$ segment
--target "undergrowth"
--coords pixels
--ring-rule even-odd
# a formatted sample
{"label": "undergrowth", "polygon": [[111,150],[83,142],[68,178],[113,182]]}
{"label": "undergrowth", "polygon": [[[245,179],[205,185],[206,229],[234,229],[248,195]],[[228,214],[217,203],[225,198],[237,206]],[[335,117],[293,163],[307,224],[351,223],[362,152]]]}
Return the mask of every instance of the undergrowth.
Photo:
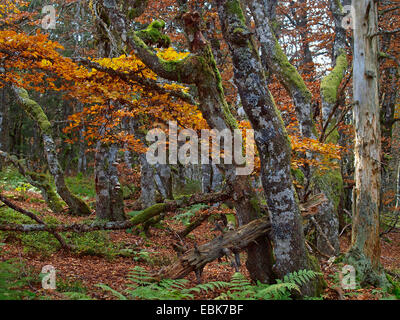
{"label": "undergrowth", "polygon": [[240,273],[235,273],[230,282],[218,281],[200,284],[190,288],[186,287],[189,281],[185,279],[164,279],[156,283],[150,274],[143,268],[139,267],[135,267],[128,275],[129,284],[127,289],[122,293],[104,284],[98,284],[97,286],[112,293],[115,297],[121,300],[191,300],[195,298],[195,294],[219,291],[224,290],[215,300],[290,300],[291,296],[295,291],[300,292],[300,287],[321,274],[312,271],[303,270],[286,275],[283,280],[278,280],[276,284],[271,285],[259,283],[254,285],[250,283],[245,276]]}
{"label": "undergrowth", "polygon": [[[32,273],[28,270],[24,264],[20,262],[15,259],[9,259],[11,260],[0,261],[0,300],[23,300],[33,299],[36,297],[35,293],[28,289],[30,285],[38,281],[38,278],[32,275]],[[0,259],[2,254],[1,248],[2,243],[0,243]]]}
{"label": "undergrowth", "polygon": [[[80,255],[91,255],[103,257],[110,259],[119,256],[124,255],[124,244],[112,242],[107,231],[92,231],[94,232],[81,233],[69,232],[61,233],[68,243],[74,245],[76,249],[75,252]],[[44,257],[49,256],[59,250],[61,246],[54,236],[46,232],[33,232],[25,233],[4,232],[0,232],[0,240],[22,244],[25,253],[36,254],[40,255]],[[9,208],[0,208],[0,223],[9,224],[36,224],[33,220]],[[52,225],[60,224],[59,220],[52,216],[46,216],[34,211],[45,223]],[[91,219],[88,223],[94,222]]]}

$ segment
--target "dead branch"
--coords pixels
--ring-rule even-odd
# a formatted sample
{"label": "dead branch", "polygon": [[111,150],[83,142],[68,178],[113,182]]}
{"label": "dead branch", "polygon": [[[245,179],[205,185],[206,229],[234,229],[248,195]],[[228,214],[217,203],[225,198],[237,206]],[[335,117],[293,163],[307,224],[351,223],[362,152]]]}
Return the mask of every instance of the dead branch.
{"label": "dead branch", "polygon": [[202,223],[210,217],[210,214],[202,214],[200,217],[190,224],[187,228],[180,232],[178,234],[180,238],[184,238],[194,230],[199,227]]}
{"label": "dead branch", "polygon": [[124,221],[106,222],[100,222],[96,221],[91,224],[82,224],[56,225],[47,225],[35,219],[36,215],[14,205],[4,197],[3,197],[8,203],[5,202],[0,198],[3,202],[13,209],[22,213],[30,217],[40,224],[26,224],[22,225],[14,224],[4,224],[0,225],[0,231],[29,232],[47,231],[48,232],[68,232],[68,231],[81,233],[102,230],[118,230],[127,229],[146,222],[153,218],[158,216],[163,213],[172,211],[199,203],[212,203],[221,202],[227,200],[229,197],[228,193],[222,192],[217,193],[201,194],[196,194],[191,196],[183,197],[177,200],[156,204],[148,208],[129,220]]}
{"label": "dead branch", "polygon": [[[4,195],[0,194],[0,201],[1,201],[6,205],[12,209],[25,215],[37,222],[39,225],[37,226],[42,226],[46,228],[50,227],[43,221],[39,218],[35,214],[24,209],[18,206],[12,202],[7,199]],[[47,231],[53,235],[59,242],[63,248],[68,250],[72,249],[72,247],[66,243],[62,236],[56,231],[49,228]],[[5,231],[9,231],[7,230],[2,230]]]}
{"label": "dead branch", "polygon": [[205,265],[224,256],[229,252],[239,252],[247,248],[247,246],[254,242],[260,237],[268,233],[271,227],[268,216],[265,216],[259,219],[254,220],[236,230],[228,232],[223,235],[219,236],[207,243],[196,247],[188,251],[180,257],[178,261],[160,271],[154,275],[156,279],[167,278],[176,279],[184,277],[191,272],[195,272],[203,269]]}

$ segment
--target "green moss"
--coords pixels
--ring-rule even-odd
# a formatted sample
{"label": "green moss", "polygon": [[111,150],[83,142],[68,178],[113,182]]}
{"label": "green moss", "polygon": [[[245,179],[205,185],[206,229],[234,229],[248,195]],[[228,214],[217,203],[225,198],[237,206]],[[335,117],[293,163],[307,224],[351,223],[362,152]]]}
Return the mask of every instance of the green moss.
{"label": "green moss", "polygon": [[246,30],[243,28],[235,28],[233,31],[234,34],[243,34]]}
{"label": "green moss", "polygon": [[344,11],[344,8],[340,0],[335,0],[336,4],[338,7],[341,13]]}
{"label": "green moss", "polygon": [[289,61],[286,55],[282,49],[277,39],[275,39],[275,54],[273,58],[280,67],[282,71],[282,76],[284,80],[288,86],[293,86],[300,90],[302,94],[307,100],[311,101],[312,96],[304,81],[301,76],[293,65]]}
{"label": "green moss", "polygon": [[162,33],[162,31],[165,27],[165,22],[161,20],[156,20],[151,23],[146,29],[136,32],[136,35],[143,41],[148,45],[157,45],[160,47],[164,47],[166,48],[170,46],[171,42],[170,38]]}
{"label": "green moss", "polygon": [[214,58],[210,47],[208,46],[206,51],[202,62],[205,70],[209,69],[211,66],[211,76],[216,80],[212,79],[216,82],[218,91],[220,95],[220,100],[223,101],[222,106],[222,111],[224,115],[225,120],[229,127],[233,130],[238,128],[238,124],[229,107],[228,103],[226,102],[225,95],[222,83],[222,78],[216,62]]}
{"label": "green moss", "polygon": [[[314,281],[314,285],[315,291],[314,289],[315,295],[317,297],[322,295],[323,291],[327,286],[327,284],[323,277],[324,276],[319,276],[317,280],[318,281]],[[322,274],[322,273],[318,259],[314,256],[310,254],[308,254],[309,265],[309,269],[311,270]]]}
{"label": "green moss", "polygon": [[232,14],[237,16],[244,25],[245,23],[245,17],[239,0],[231,0],[226,3],[228,13]]}
{"label": "green moss", "polygon": [[327,132],[331,132],[326,139],[326,143],[328,143],[337,144],[339,140],[340,137],[339,132],[337,129],[333,130],[332,133],[331,131],[334,125],[336,125],[336,123],[332,124],[331,123],[328,127]]}
{"label": "green moss", "polygon": [[321,82],[321,90],[324,101],[332,104],[336,103],[338,90],[344,76],[344,73],[348,67],[348,63],[346,53],[343,51],[339,56],[336,61],[336,65],[329,75],[326,76]]}
{"label": "green moss", "polygon": [[39,173],[27,171],[26,174],[34,181],[31,183],[35,182],[45,191],[48,199],[47,200],[47,204],[52,211],[57,213],[62,211],[65,205],[65,204],[59,197],[57,193],[56,193],[49,180],[49,176],[42,173]]}
{"label": "green moss", "polygon": [[17,88],[17,93],[19,97],[20,104],[28,115],[35,121],[36,121],[42,132],[47,135],[51,135],[51,124],[43,110],[39,104],[30,98],[28,93],[25,89],[21,88]]}
{"label": "green moss", "polygon": [[291,169],[291,172],[293,177],[299,184],[303,185],[305,181],[305,176],[301,169]]}
{"label": "green moss", "polygon": [[254,196],[250,199],[250,203],[253,208],[257,213],[259,216],[261,212],[261,209],[259,201],[257,197],[255,196]]}
{"label": "green moss", "polygon": [[144,210],[139,214],[129,220],[135,225],[140,224],[163,212],[166,208],[166,204],[156,204]]}
{"label": "green moss", "polygon": [[180,183],[176,188],[174,196],[175,201],[176,200],[184,201],[188,200],[188,196],[190,196],[196,193],[200,193],[202,189],[200,180],[194,180],[188,179],[186,178],[184,183]]}
{"label": "green moss", "polygon": [[333,202],[335,210],[337,210],[340,202],[341,196],[343,192],[343,181],[341,173],[339,168],[331,170],[322,172],[318,170],[314,174],[312,178],[312,183],[321,191],[327,196],[329,200]]}
{"label": "green moss", "polygon": [[233,214],[227,214],[226,216],[228,223],[231,223],[235,228],[237,227],[237,223],[236,216]]}
{"label": "green moss", "polygon": [[381,266],[377,269],[373,269],[371,262],[360,249],[356,247],[352,247],[347,253],[344,259],[345,263],[354,267],[356,271],[356,279],[360,282],[361,286],[373,285],[377,287],[384,288],[388,288],[391,286],[386,277]]}

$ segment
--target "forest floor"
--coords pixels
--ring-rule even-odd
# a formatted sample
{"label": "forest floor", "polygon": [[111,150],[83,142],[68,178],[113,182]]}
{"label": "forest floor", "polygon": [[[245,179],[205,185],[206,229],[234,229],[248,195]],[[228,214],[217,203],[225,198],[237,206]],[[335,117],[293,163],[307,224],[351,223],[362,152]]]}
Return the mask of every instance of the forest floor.
{"label": "forest floor", "polygon": [[[184,227],[181,221],[174,219],[175,213],[168,213],[160,228],[151,228],[151,237],[146,237],[142,234],[136,234],[130,230],[98,232],[94,238],[87,235],[77,238],[69,233],[63,235],[71,241],[84,241],[81,253],[68,252],[57,247],[58,243],[48,234],[43,232],[25,235],[0,232],[0,242],[6,243],[2,248],[3,252],[0,256],[0,262],[12,258],[19,262],[23,263],[25,275],[32,275],[36,280],[28,284],[28,289],[34,292],[36,297],[40,299],[67,299],[63,292],[75,292],[82,293],[93,299],[115,299],[114,295],[96,286],[99,282],[121,292],[126,289],[129,282],[127,278],[129,271],[136,266],[140,266],[149,271],[157,271],[173,262],[177,256],[171,245],[177,241],[174,232],[181,231]],[[339,271],[342,266],[331,261],[320,260],[321,268],[328,285],[321,298],[329,300],[353,300],[380,299],[385,297],[385,293],[381,290],[374,288],[348,290],[344,291],[339,288]],[[74,217],[64,214],[55,214],[49,211],[37,193],[30,193],[21,200],[18,193],[13,191],[5,192],[17,204],[27,209],[41,214],[41,218],[57,220],[66,224],[88,221],[88,217]],[[387,269],[398,275],[400,270],[400,232],[393,232],[386,236],[382,244],[381,263]],[[204,283],[212,281],[229,281],[235,270],[225,258],[220,261],[214,261],[205,267],[202,279]],[[201,244],[209,241],[217,235],[212,221],[206,221],[186,238],[185,245],[189,248],[193,247],[194,243]],[[37,277],[45,265],[55,266],[57,279],[57,289],[52,291],[42,289]],[[345,252],[350,242],[350,233],[345,233],[341,238],[341,252]],[[218,290],[210,293],[197,295],[195,299],[213,299],[219,295]],[[196,285],[196,276],[192,273],[187,278],[190,286]],[[241,273],[248,276],[244,263],[246,254],[242,254]],[[127,201],[127,208],[133,202]]]}

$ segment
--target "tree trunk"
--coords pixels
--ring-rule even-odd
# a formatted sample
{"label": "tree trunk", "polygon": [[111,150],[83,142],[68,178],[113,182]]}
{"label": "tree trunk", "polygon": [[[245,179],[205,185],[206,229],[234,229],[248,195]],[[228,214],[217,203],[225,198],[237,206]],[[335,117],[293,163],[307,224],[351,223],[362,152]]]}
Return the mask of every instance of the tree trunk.
{"label": "tree trunk", "polygon": [[[106,143],[99,141],[97,144],[95,158],[95,174],[96,196],[96,216],[102,219],[113,221],[120,221],[125,219],[123,193],[119,181],[117,166],[118,154],[119,146],[114,143]],[[109,30],[110,21],[106,21],[106,10],[116,5],[115,0],[106,0],[102,1],[93,1],[92,12],[95,16],[98,45],[99,49],[98,54],[100,58],[114,58],[120,56],[123,52],[122,47],[115,40],[115,36],[119,36],[117,30]],[[99,128],[100,141],[103,136],[109,134],[104,125]],[[118,102],[111,102],[108,103],[114,104],[118,106]],[[110,17],[111,21],[114,18]],[[117,21],[120,23],[124,21]]]}
{"label": "tree trunk", "polygon": [[205,265],[226,255],[237,254],[262,237],[265,237],[270,230],[270,224],[268,216],[252,221],[236,230],[228,232],[203,245],[190,250],[180,257],[178,261],[158,272],[155,278],[163,278],[176,279],[183,278],[191,272],[201,272]]}
{"label": "tree trunk", "polygon": [[377,3],[372,0],[358,0],[353,3],[355,14],[353,74],[353,96],[356,104],[354,110],[355,134],[355,184],[353,210],[352,244],[347,256],[347,262],[355,267],[362,284],[367,283],[380,286],[384,285],[386,281],[380,265],[379,208],[381,169],[380,161],[381,139],[379,116],[378,83],[379,79],[378,68],[378,38],[374,35],[377,31]]}
{"label": "tree trunk", "polygon": [[[282,120],[271,95],[266,86],[266,81],[261,63],[250,31],[247,27],[239,0],[217,0],[218,9],[224,37],[229,46],[234,66],[235,82],[239,92],[244,109],[255,131],[255,137],[261,161],[261,167],[262,181],[270,214],[275,260],[275,272],[281,277],[293,271],[310,268],[310,263],[305,246],[305,242],[298,200],[293,185],[290,168],[291,164],[291,150],[289,138]],[[303,288],[304,293],[311,295],[315,293],[311,285]]]}
{"label": "tree trunk", "polygon": [[[335,159],[332,163],[332,169],[327,172],[315,171],[313,180],[316,188],[316,192],[324,192],[330,201],[321,206],[319,214],[315,217],[324,234],[317,233],[316,240],[316,246],[321,253],[328,255],[338,255],[340,251],[339,242],[339,224],[338,211],[339,205],[343,191],[343,181],[339,164]],[[343,16],[341,9],[340,0],[330,0],[330,7],[335,23],[335,37],[332,58],[333,70],[326,76],[322,79],[320,89],[321,93],[322,115],[323,122],[326,123],[326,130],[329,131],[332,126],[336,125],[336,116],[338,108],[338,94],[339,88],[348,67],[346,51],[346,31],[342,27],[342,22]],[[327,142],[337,144],[339,136],[338,130],[333,130],[335,131],[326,138]],[[325,235],[334,249],[326,242]]]}
{"label": "tree trunk", "polygon": [[18,101],[24,110],[38,125],[41,131],[44,148],[50,173],[54,178],[57,192],[60,196],[68,205],[72,214],[77,215],[90,215],[91,211],[87,204],[79,198],[71,193],[64,180],[64,174],[58,161],[55,143],[52,137],[52,130],[51,125],[41,106],[31,99],[30,98],[26,90],[18,87],[12,87],[15,93]]}
{"label": "tree trunk", "polygon": [[123,197],[123,193],[118,178],[117,162],[118,148],[115,144],[109,145],[102,143],[100,140],[97,144],[95,158],[95,175],[96,197],[96,216],[100,219],[115,221],[120,221],[125,220]]}
{"label": "tree trunk", "polygon": [[142,207],[145,208],[155,204],[156,202],[156,186],[154,178],[154,169],[148,162],[146,158],[146,154],[141,154],[139,155],[141,166],[141,199]]}
{"label": "tree trunk", "polygon": [[[292,98],[294,103],[297,116],[302,136],[307,138],[316,139],[316,130],[312,115],[312,96],[303,79],[294,66],[290,64],[273,31],[268,10],[269,4],[269,0],[261,0],[249,1],[247,2],[256,23],[256,32],[259,40],[263,58],[262,60],[264,68],[271,71],[275,74]],[[314,192],[317,194],[321,192],[325,195],[328,200],[321,209],[321,214],[315,218],[320,221],[322,228],[328,236],[335,249],[335,252],[324,246],[325,241],[317,241],[320,245],[321,251],[333,255],[337,254],[339,249],[337,203],[336,199],[340,198],[342,179],[339,171],[334,174],[324,174],[314,168],[304,167],[306,177],[311,181],[310,185],[315,188]],[[304,27],[306,17],[304,11],[299,19],[299,23]],[[307,39],[304,37],[305,51],[308,47]],[[304,156],[309,158],[314,155],[307,154]],[[337,189],[332,187],[338,185]],[[321,239],[321,234],[317,236]]]}
{"label": "tree trunk", "polygon": [[[199,41],[201,29],[195,15],[188,13],[185,17],[185,31],[191,40],[190,47],[193,54],[181,61],[163,61],[138,37],[145,32],[128,34],[124,17],[117,7],[115,1],[104,0],[103,8],[113,25],[113,29],[121,35],[126,35],[125,39],[119,39],[120,42],[134,52],[142,61],[148,67],[160,76],[166,79],[196,85],[198,90],[201,111],[209,126],[220,131],[227,129],[234,129],[238,126],[235,119],[231,114],[224,95],[221,77],[208,42]],[[251,187],[248,177],[235,176],[236,165],[226,168],[227,180],[231,184],[235,186],[232,193],[239,222],[246,223],[257,218],[259,213],[254,205],[254,191]],[[258,250],[248,250],[248,260],[251,265],[250,272],[252,276],[264,282],[272,281],[271,262],[272,256],[268,246],[264,242],[265,238],[252,245]]]}

